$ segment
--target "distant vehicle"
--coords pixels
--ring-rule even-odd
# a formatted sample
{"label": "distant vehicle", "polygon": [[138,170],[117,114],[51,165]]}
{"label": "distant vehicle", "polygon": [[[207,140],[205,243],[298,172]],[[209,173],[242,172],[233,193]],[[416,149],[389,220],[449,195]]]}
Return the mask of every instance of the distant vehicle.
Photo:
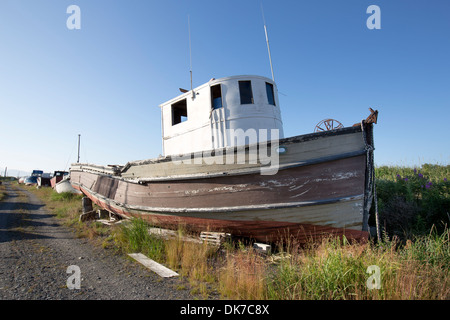
{"label": "distant vehicle", "polygon": [[37,176],[35,177],[41,176],[43,175],[43,171],[41,170],[33,170],[32,174],[30,175],[33,176]]}
{"label": "distant vehicle", "polygon": [[25,178],[24,183],[26,185],[37,185],[37,178],[39,177],[35,176],[30,176]]}

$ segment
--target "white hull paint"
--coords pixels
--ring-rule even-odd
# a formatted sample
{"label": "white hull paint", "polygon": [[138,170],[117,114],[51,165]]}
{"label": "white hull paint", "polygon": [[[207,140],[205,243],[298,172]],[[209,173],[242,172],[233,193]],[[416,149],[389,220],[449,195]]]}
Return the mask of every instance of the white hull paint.
{"label": "white hull paint", "polygon": [[58,182],[55,186],[55,191],[58,193],[62,193],[66,192],[80,194],[82,193],[78,190],[72,187],[71,182],[70,184],[70,179],[63,179],[62,181]]}

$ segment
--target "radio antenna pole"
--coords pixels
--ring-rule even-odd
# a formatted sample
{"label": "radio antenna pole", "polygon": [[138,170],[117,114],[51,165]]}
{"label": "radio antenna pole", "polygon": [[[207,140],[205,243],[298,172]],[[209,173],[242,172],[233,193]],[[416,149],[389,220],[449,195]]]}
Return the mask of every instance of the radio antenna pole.
{"label": "radio antenna pole", "polygon": [[261,8],[262,16],[264,24],[264,28],[266,40],[268,51],[269,58],[271,71],[272,76],[272,80],[275,81],[274,76],[272,61],[270,48],[268,36],[267,30],[266,23],[264,15],[263,6],[261,1]]}
{"label": "radio antenna pole", "polygon": [[190,82],[192,95],[192,99],[196,98],[195,97],[195,94],[193,90],[192,77],[192,58],[191,41],[191,37],[190,22],[190,18],[188,14],[188,23],[189,41],[189,47],[190,65]]}

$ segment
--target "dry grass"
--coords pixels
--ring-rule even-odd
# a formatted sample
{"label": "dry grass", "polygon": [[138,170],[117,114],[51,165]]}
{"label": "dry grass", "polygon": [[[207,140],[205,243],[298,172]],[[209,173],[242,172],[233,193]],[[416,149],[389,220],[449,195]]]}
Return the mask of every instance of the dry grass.
{"label": "dry grass", "polygon": [[226,256],[224,266],[218,270],[219,292],[225,297],[235,299],[241,299],[252,300],[265,299],[266,293],[266,282],[267,264],[264,258],[258,254],[251,248],[245,250],[229,251]]}
{"label": "dry grass", "polygon": [[[383,242],[378,244],[368,243],[350,243],[334,238],[325,239],[320,243],[315,243],[303,248],[293,246],[281,248],[278,252],[265,258],[251,250],[228,251],[224,266],[218,271],[218,282],[219,290],[223,297],[234,299],[314,300],[450,300],[449,259],[449,231],[439,236],[431,234],[425,237],[418,238],[403,246],[397,240]],[[378,266],[380,271],[380,287],[372,290],[368,285],[371,275],[367,272],[369,266]]]}

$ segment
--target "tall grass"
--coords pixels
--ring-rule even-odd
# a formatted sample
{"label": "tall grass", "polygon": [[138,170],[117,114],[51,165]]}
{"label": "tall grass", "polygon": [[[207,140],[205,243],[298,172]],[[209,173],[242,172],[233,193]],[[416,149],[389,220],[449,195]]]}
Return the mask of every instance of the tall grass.
{"label": "tall grass", "polygon": [[254,252],[254,250],[250,248],[250,249],[231,250],[227,252],[224,264],[218,271],[219,291],[224,297],[235,299],[244,299],[248,300],[265,299],[266,295],[266,277],[267,265],[263,258]]}
{"label": "tall grass", "polygon": [[293,251],[280,261],[269,276],[268,281],[268,290],[267,294],[270,299],[344,299],[353,298],[360,290],[361,284],[364,285],[364,262],[360,255],[353,247],[346,245],[342,245],[338,239],[329,238],[331,239],[324,239],[320,245],[311,245],[308,249],[297,252]]}
{"label": "tall grass", "polygon": [[[442,234],[422,236],[402,247],[397,240],[381,243],[353,244],[334,238],[325,239],[319,244],[313,244],[307,249],[301,249],[288,252],[284,252],[283,258],[273,265],[266,274],[265,278],[267,291],[263,294],[266,299],[288,299],[337,300],[406,299],[450,299],[449,266],[450,247],[449,240],[449,229]],[[380,289],[370,289],[367,282],[371,276],[367,272],[368,266],[377,266],[380,271]]]}
{"label": "tall grass", "polygon": [[164,253],[164,241],[148,232],[148,224],[141,219],[133,219],[128,223],[121,227],[121,242],[125,251],[135,253],[140,252],[155,260],[160,261],[163,259]]}

